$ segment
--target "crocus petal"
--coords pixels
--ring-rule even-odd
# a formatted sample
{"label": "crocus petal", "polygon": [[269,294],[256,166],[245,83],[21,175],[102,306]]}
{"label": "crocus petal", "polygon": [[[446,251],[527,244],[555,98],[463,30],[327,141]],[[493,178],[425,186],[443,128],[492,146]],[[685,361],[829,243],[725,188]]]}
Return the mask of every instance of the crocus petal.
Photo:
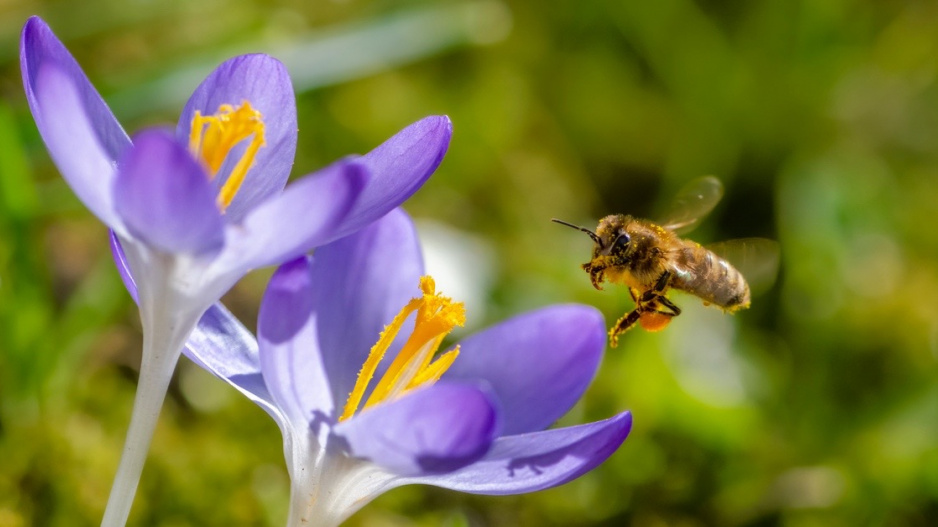
{"label": "crocus petal", "polygon": [[496,495],[524,493],[552,487],[568,482],[593,469],[610,456],[625,440],[631,428],[632,417],[630,412],[624,412],[607,420],[569,427],[498,438],[488,453],[479,461],[456,471],[446,474],[398,480],[394,485],[413,484],[427,484],[470,493]]}
{"label": "crocus petal", "polygon": [[[80,102],[80,95],[76,90],[72,80],[60,68],[50,64],[42,67],[37,75],[35,99],[38,107],[33,111],[40,132],[52,158],[64,178],[80,200],[104,223],[114,229],[123,230],[123,225],[115,211],[111,187],[115,178],[115,165],[100,144],[90,117]],[[48,119],[41,117],[43,111],[48,112]]]}
{"label": "crocus petal", "polygon": [[150,130],[136,135],[134,148],[128,150],[121,163],[114,189],[117,210],[131,234],[160,249],[176,253],[201,253],[220,248],[224,242],[223,220],[216,204],[213,189],[204,171],[184,147],[177,143],[169,133],[158,130]]}
{"label": "crocus petal", "polygon": [[504,418],[505,434],[514,434],[544,429],[560,417],[580,398],[597,371],[605,344],[605,330],[603,316],[594,308],[578,305],[564,305],[546,308],[516,317],[469,337],[460,343],[461,353],[443,379],[452,380],[485,379],[498,397]]}
{"label": "crocus petal", "polygon": [[354,208],[333,233],[334,240],[352,233],[381,217],[401,204],[422,186],[442,161],[452,136],[452,123],[447,116],[430,116],[410,125],[361,158],[360,161],[368,167],[372,177]]}
{"label": "crocus petal", "polygon": [[286,431],[286,417],[276,405],[262,376],[257,342],[251,332],[246,328],[220,303],[215,303],[203,315],[186,343],[183,353],[195,363],[229,384],[267,412],[277,423],[282,431]]}
{"label": "crocus petal", "polygon": [[34,16],[28,20],[22,31],[20,53],[21,70],[27,99],[39,131],[52,157],[63,176],[82,202],[105,223],[112,227],[121,227],[114,211],[111,192],[115,163],[132,143],[101,97],[91,84],[75,60],[42,19]]}
{"label": "crocus petal", "polygon": [[343,403],[354,386],[358,373],[372,346],[377,342],[381,332],[410,299],[420,295],[418,286],[423,267],[419,244],[414,227],[409,217],[401,209],[396,209],[376,222],[352,235],[317,249],[313,263],[314,299],[319,319],[319,339],[325,353],[324,359],[335,400]]}
{"label": "crocus petal", "polygon": [[393,402],[377,405],[335,426],[335,435],[347,442],[350,455],[366,459],[394,473],[406,476],[444,473],[460,468],[477,460],[486,452],[496,436],[498,427],[498,415],[488,395],[476,386],[447,383],[439,383],[428,388],[417,390]]}
{"label": "crocus petal", "polygon": [[241,225],[228,225],[228,231],[232,234],[230,246],[220,260],[219,266],[237,268],[243,271],[278,263],[295,258],[331,239],[333,230],[345,217],[358,198],[369,177],[366,168],[356,161],[347,160],[338,162],[289,186],[281,193],[267,200],[248,213]]}
{"label": "crocus petal", "polygon": [[304,428],[317,420],[333,416],[333,404],[317,338],[317,314],[313,309],[313,292],[309,257],[304,257],[285,264],[278,269],[272,277],[263,297],[258,320],[258,338],[261,352],[260,363],[265,382],[276,404],[286,415],[294,427]]}
{"label": "crocus petal", "polygon": [[[177,139],[184,144],[188,144],[192,120],[196,110],[205,115],[214,115],[222,104],[229,104],[236,107],[246,101],[261,113],[265,127],[265,146],[260,149],[246,179],[226,212],[226,221],[236,223],[259,202],[283,189],[288,179],[295,155],[297,139],[297,120],[294,91],[284,64],[269,56],[260,53],[235,57],[224,62],[199,85],[183,109],[176,130]],[[219,174],[227,174],[237,161],[243,146],[230,153]],[[225,182],[221,176],[215,181],[219,186]]]}
{"label": "crocus petal", "polygon": [[110,246],[113,260],[125,287],[135,302],[139,304],[139,296],[137,286],[130,270],[129,263],[118,236],[113,230],[109,230],[109,234]]}

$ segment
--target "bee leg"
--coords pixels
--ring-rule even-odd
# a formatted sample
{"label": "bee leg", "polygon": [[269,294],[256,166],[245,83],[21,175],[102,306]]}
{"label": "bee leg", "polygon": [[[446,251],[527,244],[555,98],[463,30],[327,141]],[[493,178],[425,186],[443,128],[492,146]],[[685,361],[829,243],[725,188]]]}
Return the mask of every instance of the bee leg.
{"label": "bee leg", "polygon": [[[628,330],[642,318],[643,314],[650,313],[657,313],[669,317],[677,316],[682,311],[662,294],[668,288],[671,275],[671,271],[664,271],[657,280],[653,288],[642,293],[630,286],[629,293],[636,305],[635,309],[622,317],[617,322],[609,331],[610,347],[616,347],[618,342],[618,336]],[[663,311],[662,306],[668,310]],[[596,269],[591,269],[592,273]]]}
{"label": "bee leg", "polygon": [[663,295],[660,295],[642,305],[642,311],[639,322],[644,329],[650,332],[656,332],[665,329],[669,324],[672,318],[680,314],[681,310]]}
{"label": "bee leg", "polygon": [[647,293],[642,296],[642,302],[639,309],[644,313],[655,313],[671,317],[677,316],[681,314],[682,310],[665,296],[660,294],[652,296]]}
{"label": "bee leg", "polygon": [[637,299],[635,293],[633,293],[633,299],[635,299],[637,304],[647,311],[652,310],[657,310],[654,308],[648,309],[648,305],[653,304],[660,299],[665,299],[662,303],[666,302],[673,306],[664,296],[663,294],[668,287],[671,275],[671,271],[665,271],[657,280],[654,286],[650,289],[641,294],[640,299]]}
{"label": "bee leg", "polygon": [[618,341],[618,336],[632,327],[641,317],[641,316],[644,311],[640,308],[636,308],[619,319],[615,325],[609,330],[610,347],[613,348],[617,347]]}
{"label": "bee leg", "polygon": [[640,306],[645,310],[654,310],[654,307],[650,308],[647,306],[654,306],[658,299],[664,296],[653,290],[648,290],[641,295],[637,300],[636,298],[636,303]]}
{"label": "bee leg", "polygon": [[645,295],[640,295],[638,290],[634,288],[630,287],[629,288],[629,292],[632,299],[638,307],[641,303],[640,298],[644,296]]}
{"label": "bee leg", "polygon": [[660,310],[662,309],[655,310],[660,313],[672,316],[677,316],[681,314],[682,310],[667,298],[661,294],[657,299],[663,306],[671,311],[670,313]]}
{"label": "bee leg", "polygon": [[604,276],[602,271],[598,271],[598,272],[591,275],[591,282],[596,290],[603,290],[602,283],[604,280]]}
{"label": "bee leg", "polygon": [[655,286],[650,290],[658,293],[662,293],[668,288],[670,279],[672,275],[670,271],[666,270],[662,274],[657,280]]}
{"label": "bee leg", "polygon": [[601,285],[604,279],[604,268],[600,267],[593,266],[590,261],[581,265],[582,268],[589,274],[591,282],[595,289],[600,290],[604,289]]}

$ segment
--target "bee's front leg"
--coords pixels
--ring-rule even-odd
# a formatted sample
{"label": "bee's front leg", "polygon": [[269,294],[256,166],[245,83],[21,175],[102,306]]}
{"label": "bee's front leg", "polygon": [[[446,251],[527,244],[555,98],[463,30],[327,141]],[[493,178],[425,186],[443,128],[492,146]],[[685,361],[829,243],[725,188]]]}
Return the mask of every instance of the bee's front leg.
{"label": "bee's front leg", "polygon": [[586,263],[582,264],[582,268],[589,274],[591,282],[595,289],[602,290],[603,288],[601,284],[604,280],[604,267],[594,266],[591,261]]}

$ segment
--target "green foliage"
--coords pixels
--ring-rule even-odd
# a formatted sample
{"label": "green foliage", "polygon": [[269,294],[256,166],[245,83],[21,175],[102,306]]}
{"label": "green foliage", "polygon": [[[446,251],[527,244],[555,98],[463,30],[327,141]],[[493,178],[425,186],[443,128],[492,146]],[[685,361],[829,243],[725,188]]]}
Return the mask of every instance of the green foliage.
{"label": "green foliage", "polygon": [[[455,250],[431,235],[428,220],[485,254],[484,273],[468,276],[451,254],[449,271],[466,279],[480,302],[469,314],[469,331],[545,303],[577,301],[600,307],[610,324],[631,306],[625,290],[594,291],[580,268],[591,248],[586,236],[548,222],[552,216],[589,226],[611,211],[653,216],[683,182],[709,173],[723,179],[727,197],[693,235],[703,243],[751,235],[779,239],[783,265],[777,284],[747,311],[729,317],[684,295],[673,298],[686,312],[660,334],[631,331],[609,352],[593,387],[563,423],[602,418],[627,407],[634,411],[635,427],[622,449],[599,469],[563,487],[520,497],[478,497],[418,486],[391,491],[350,519],[349,525],[932,525],[938,517],[938,235],[938,8],[930,4],[863,1],[639,2],[276,2],[91,2],[15,2],[0,9],[0,217],[0,512],[0,526],[93,525],[100,521],[130,411],[141,343],[135,311],[111,265],[105,229],[84,209],[57,174],[35,130],[20,87],[16,48],[20,24],[31,11],[43,16],[67,44],[129,130],[173,121],[185,95],[213,65],[234,52],[264,51],[280,55],[345,34],[375,41],[323,62],[287,61],[297,80],[300,140],[294,174],[303,174],[350,152],[364,152],[407,123],[430,113],[448,113],[456,126],[452,146],[441,169],[407,205],[434,247]],[[278,430],[262,411],[184,360],[163,412],[131,518],[134,525],[282,525],[289,491]],[[225,299],[251,328],[269,269],[244,279]]]}

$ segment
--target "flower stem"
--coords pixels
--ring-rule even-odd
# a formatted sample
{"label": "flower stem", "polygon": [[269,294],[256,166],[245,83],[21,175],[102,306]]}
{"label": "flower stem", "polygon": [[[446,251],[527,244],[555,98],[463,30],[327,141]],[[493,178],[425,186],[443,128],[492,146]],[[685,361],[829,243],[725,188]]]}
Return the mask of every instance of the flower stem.
{"label": "flower stem", "polygon": [[302,434],[293,438],[290,451],[285,453],[287,465],[291,480],[290,493],[290,502],[286,527],[301,527],[314,524],[318,527],[330,527],[339,525],[339,521],[330,521],[327,517],[313,513],[320,498],[322,468],[320,464],[323,460],[321,451],[317,448],[310,448],[308,435]]}
{"label": "flower stem", "polygon": [[[291,470],[291,485],[290,508],[286,527],[336,527],[379,495],[393,487],[393,477],[371,463],[351,458],[334,445],[322,447],[304,448],[306,443],[298,441],[299,448],[294,449]],[[307,457],[312,453],[315,460]]]}
{"label": "flower stem", "polygon": [[144,336],[141,367],[131,418],[120,461],[102,521],[101,527],[120,527],[126,524],[167,389],[184,343],[195,323],[182,326],[171,323],[169,331],[161,331],[144,321]]}
{"label": "flower stem", "polygon": [[290,505],[288,514],[287,527],[301,527],[307,525],[315,525],[318,527],[332,527],[339,524],[337,522],[329,521],[325,518],[320,517],[312,518],[312,514],[316,498],[308,492],[295,488],[295,485],[291,485]]}

